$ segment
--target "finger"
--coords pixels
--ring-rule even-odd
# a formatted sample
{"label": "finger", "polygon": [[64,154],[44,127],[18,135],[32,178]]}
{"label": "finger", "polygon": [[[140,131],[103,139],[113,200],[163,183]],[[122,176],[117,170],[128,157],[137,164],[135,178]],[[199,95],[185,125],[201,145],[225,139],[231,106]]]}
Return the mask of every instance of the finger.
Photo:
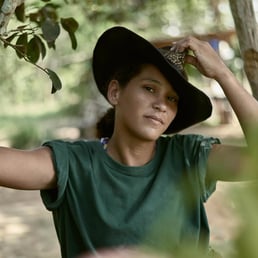
{"label": "finger", "polygon": [[176,42],[175,42],[174,46],[177,51],[181,52],[187,50],[194,50],[194,45],[196,45],[197,41],[195,40],[198,40],[190,36],[184,38],[180,40],[179,40]]}
{"label": "finger", "polygon": [[185,64],[190,64],[196,66],[199,64],[198,59],[194,56],[190,55],[186,55],[185,58]]}
{"label": "finger", "polygon": [[189,64],[194,66],[198,71],[204,75],[206,75],[206,72],[202,65],[201,65],[199,61],[196,57],[191,55],[187,55],[185,58],[185,64]]}

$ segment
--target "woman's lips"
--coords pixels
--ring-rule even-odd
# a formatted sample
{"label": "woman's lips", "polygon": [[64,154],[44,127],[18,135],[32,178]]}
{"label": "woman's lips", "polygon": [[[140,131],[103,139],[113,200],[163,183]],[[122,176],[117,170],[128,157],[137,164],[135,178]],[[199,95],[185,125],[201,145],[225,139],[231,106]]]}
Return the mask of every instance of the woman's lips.
{"label": "woman's lips", "polygon": [[144,117],[146,117],[146,118],[151,120],[155,122],[156,123],[162,124],[163,126],[164,122],[160,117],[153,115],[148,115]]}

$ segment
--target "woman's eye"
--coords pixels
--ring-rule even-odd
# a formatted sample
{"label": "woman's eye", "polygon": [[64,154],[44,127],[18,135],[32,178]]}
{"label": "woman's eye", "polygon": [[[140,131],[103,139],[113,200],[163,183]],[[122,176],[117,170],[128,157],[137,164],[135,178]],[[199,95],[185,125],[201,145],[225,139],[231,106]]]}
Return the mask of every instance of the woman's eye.
{"label": "woman's eye", "polygon": [[145,89],[148,91],[153,93],[154,91],[154,89],[153,88],[149,86],[145,86]]}
{"label": "woman's eye", "polygon": [[178,98],[173,96],[169,96],[171,97],[168,97],[168,100],[171,102],[177,103],[178,102]]}

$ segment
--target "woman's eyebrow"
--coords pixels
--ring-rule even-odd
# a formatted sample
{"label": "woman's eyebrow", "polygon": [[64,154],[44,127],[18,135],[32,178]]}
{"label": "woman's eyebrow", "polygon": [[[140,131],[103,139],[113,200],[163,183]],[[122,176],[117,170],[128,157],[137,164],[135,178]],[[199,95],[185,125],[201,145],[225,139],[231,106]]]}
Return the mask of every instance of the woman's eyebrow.
{"label": "woman's eyebrow", "polygon": [[[162,82],[158,80],[151,78],[143,78],[140,80],[145,81],[149,81],[154,83],[160,86],[162,86]],[[178,96],[178,93],[174,90],[172,86],[171,85],[172,89],[172,93],[177,96]]]}
{"label": "woman's eyebrow", "polygon": [[144,80],[149,81],[159,84],[160,84],[162,83],[158,80],[151,78],[143,78],[142,81],[146,81]]}

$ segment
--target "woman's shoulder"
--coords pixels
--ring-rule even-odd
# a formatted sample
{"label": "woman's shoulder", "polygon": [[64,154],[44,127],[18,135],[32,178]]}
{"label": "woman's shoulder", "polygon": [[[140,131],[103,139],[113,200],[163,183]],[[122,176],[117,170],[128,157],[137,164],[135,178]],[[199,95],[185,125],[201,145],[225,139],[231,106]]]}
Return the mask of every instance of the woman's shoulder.
{"label": "woman's shoulder", "polygon": [[218,143],[220,143],[219,139],[212,137],[199,134],[177,134],[173,135],[163,136],[159,138],[159,144],[164,147],[169,147],[174,146],[172,147],[177,147],[177,149],[186,150],[191,150],[202,147],[209,147],[213,144]]}
{"label": "woman's shoulder", "polygon": [[181,134],[177,133],[179,134],[169,135],[162,135],[159,139],[160,141],[167,142],[175,142],[192,141],[199,141],[208,140],[217,139],[211,136],[209,136],[198,134]]}
{"label": "woman's shoulder", "polygon": [[203,135],[197,134],[176,134],[172,135],[164,135],[159,138],[159,141],[165,144],[172,143],[177,143],[190,142],[201,141],[205,139],[206,138],[210,138]]}
{"label": "woman's shoulder", "polygon": [[56,140],[50,140],[43,143],[43,146],[47,146],[53,149],[57,149],[65,151],[78,151],[83,150],[83,151],[87,150],[91,150],[99,148],[100,144],[99,140],[90,140],[84,139],[72,140],[54,139]]}

